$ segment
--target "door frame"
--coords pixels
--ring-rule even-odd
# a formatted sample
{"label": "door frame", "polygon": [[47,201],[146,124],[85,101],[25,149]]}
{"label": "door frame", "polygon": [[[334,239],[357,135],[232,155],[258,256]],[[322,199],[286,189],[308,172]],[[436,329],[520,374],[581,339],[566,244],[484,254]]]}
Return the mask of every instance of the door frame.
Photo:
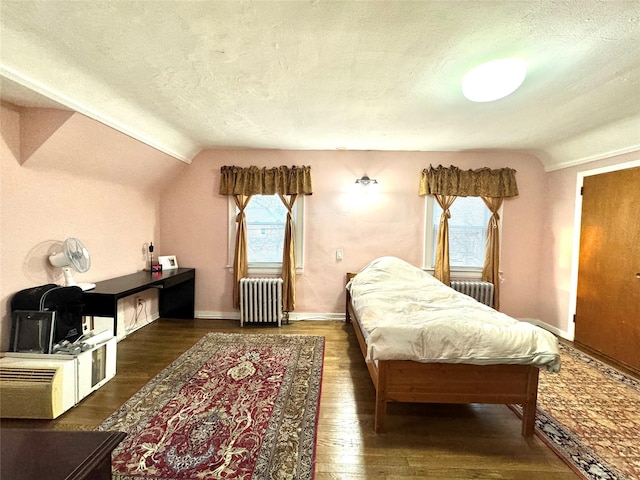
{"label": "door frame", "polygon": [[578,274],[580,246],[581,221],[582,209],[582,196],[581,191],[585,177],[638,167],[640,167],[640,159],[583,171],[577,173],[574,220],[573,245],[571,267],[571,275],[569,293],[569,317],[567,321],[567,339],[571,341],[575,340],[575,326],[574,317],[576,313],[577,296]]}

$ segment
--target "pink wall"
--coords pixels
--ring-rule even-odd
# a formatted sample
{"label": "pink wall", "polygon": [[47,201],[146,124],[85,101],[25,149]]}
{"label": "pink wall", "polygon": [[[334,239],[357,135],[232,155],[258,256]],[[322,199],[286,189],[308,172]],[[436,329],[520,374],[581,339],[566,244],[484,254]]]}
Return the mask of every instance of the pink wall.
{"label": "pink wall", "polygon": [[[534,156],[510,152],[410,152],[341,151],[209,150],[201,153],[161,196],[162,245],[164,253],[177,254],[180,265],[197,267],[196,310],[205,316],[234,312],[231,303],[232,276],[227,267],[227,198],[218,194],[219,168],[223,165],[249,166],[308,165],[312,167],[314,194],[306,198],[305,253],[305,271],[297,279],[297,313],[344,313],[344,276],[347,271],[356,271],[378,255],[397,255],[416,265],[423,265],[424,198],[417,195],[420,171],[432,164],[455,165],[464,169],[488,166],[494,168],[509,166],[516,169],[520,196],[505,202],[502,258],[504,273],[502,304],[505,312],[517,317],[538,317],[538,299],[536,288],[538,283],[545,184],[544,172],[541,163]],[[365,174],[380,181],[377,193],[364,195],[355,188],[354,180]],[[338,262],[335,258],[336,249],[344,250],[344,261]]]}
{"label": "pink wall", "polygon": [[575,312],[571,311],[572,299],[576,298],[571,283],[571,270],[574,259],[574,230],[580,226],[575,224],[577,174],[587,171],[607,166],[620,164],[640,159],[640,152],[635,152],[560,170],[550,172],[546,174],[548,199],[545,210],[546,221],[543,225],[542,249],[545,254],[541,257],[539,290],[540,300],[540,314],[539,319],[548,324],[556,327],[563,333],[572,331],[569,319]]}
{"label": "pink wall", "polygon": [[[133,272],[144,267],[143,244],[160,236],[159,211],[161,182],[156,189],[148,187],[142,177],[137,184],[128,183],[136,171],[162,171],[154,175],[156,181],[172,176],[186,165],[111,129],[78,114],[71,115],[72,123],[58,122],[60,115],[51,115],[43,109],[40,115],[33,116],[34,112],[3,104],[0,113],[0,351],[7,348],[10,329],[9,301],[14,293],[24,288],[62,281],[58,271],[48,264],[48,255],[65,237],[74,236],[82,240],[92,255],[92,267],[87,273],[74,275],[77,281],[91,282]],[[29,131],[31,121],[43,126],[50,136],[34,138],[24,133]],[[127,181],[117,182],[110,179],[114,170]],[[25,159],[21,154],[22,145],[28,145],[29,157]],[[97,161],[106,163],[98,168],[92,164]]]}

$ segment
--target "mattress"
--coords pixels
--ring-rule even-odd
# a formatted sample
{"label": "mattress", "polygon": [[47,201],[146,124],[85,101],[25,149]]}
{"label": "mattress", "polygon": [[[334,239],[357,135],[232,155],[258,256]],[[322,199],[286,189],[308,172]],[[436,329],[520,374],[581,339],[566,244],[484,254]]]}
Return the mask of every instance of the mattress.
{"label": "mattress", "polygon": [[352,307],[362,328],[367,345],[367,361],[388,360],[409,360],[421,362],[464,363],[484,365],[493,364],[531,364],[548,371],[556,372],[560,370],[560,361],[557,338],[549,332],[537,326],[516,320],[448,287],[428,273],[396,257],[381,257],[368,264],[347,285],[351,298]]}

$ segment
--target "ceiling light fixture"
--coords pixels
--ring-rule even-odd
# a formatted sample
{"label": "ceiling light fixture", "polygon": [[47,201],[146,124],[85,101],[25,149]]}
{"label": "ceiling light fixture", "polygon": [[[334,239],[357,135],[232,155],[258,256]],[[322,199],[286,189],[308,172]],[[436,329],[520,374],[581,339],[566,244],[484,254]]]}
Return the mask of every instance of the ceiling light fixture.
{"label": "ceiling light fixture", "polygon": [[376,184],[378,183],[376,179],[372,179],[365,175],[365,176],[362,177],[356,180],[355,183],[361,184],[363,185]]}
{"label": "ceiling light fixture", "polygon": [[466,74],[462,81],[462,91],[465,97],[470,100],[476,102],[490,102],[508,96],[521,86],[525,78],[527,70],[527,63],[520,59],[510,58],[492,61],[478,66]]}

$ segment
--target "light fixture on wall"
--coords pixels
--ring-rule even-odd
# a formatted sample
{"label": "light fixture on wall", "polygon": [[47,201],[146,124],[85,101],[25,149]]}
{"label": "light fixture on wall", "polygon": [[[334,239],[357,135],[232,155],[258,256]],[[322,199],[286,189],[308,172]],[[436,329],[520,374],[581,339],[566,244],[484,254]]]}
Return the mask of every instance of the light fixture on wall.
{"label": "light fixture on wall", "polygon": [[527,65],[525,61],[515,58],[506,58],[485,63],[474,68],[465,75],[462,81],[462,91],[465,97],[470,100],[476,102],[488,102],[500,99],[509,95],[519,88],[524,81],[527,70]]}
{"label": "light fixture on wall", "polygon": [[375,184],[379,184],[378,183],[376,179],[372,179],[365,175],[355,181],[355,183],[363,185]]}

